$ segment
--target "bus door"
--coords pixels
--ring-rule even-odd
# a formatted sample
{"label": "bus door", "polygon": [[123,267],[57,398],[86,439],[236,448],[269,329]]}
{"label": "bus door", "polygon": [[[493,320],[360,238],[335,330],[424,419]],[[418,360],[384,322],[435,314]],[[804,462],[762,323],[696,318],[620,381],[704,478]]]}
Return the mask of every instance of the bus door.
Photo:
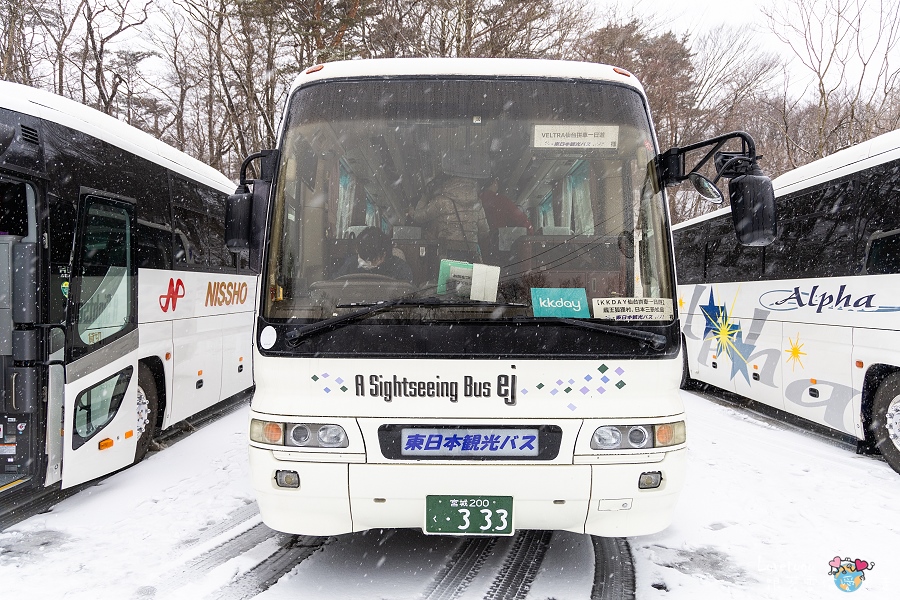
{"label": "bus door", "polygon": [[127,199],[85,192],[81,198],[69,290],[66,376],[63,421],[62,487],[70,487],[125,467],[134,461],[139,433],[137,428],[138,342],[136,291],[137,271],[133,253],[135,220],[135,204]]}
{"label": "bus door", "polygon": [[31,479],[39,467],[37,448],[42,407],[40,400],[41,368],[37,363],[39,330],[34,327],[40,320],[37,297],[36,193],[34,187],[27,183],[4,177],[0,179],[0,465],[0,492],[11,489]]}

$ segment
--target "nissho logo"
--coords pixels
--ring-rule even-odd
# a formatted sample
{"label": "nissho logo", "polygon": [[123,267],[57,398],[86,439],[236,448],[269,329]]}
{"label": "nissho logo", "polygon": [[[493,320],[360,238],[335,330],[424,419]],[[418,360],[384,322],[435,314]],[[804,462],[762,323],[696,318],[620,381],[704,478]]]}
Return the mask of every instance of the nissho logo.
{"label": "nissho logo", "polygon": [[583,288],[533,288],[531,292],[533,313],[535,317],[558,317],[581,318],[590,318],[586,293]]}

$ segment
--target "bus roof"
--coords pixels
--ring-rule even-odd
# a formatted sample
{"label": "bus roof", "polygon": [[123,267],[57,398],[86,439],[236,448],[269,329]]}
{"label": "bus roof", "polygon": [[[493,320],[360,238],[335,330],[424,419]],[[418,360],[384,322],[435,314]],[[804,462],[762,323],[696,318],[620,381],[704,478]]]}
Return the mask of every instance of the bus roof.
{"label": "bus roof", "polygon": [[147,134],[108,115],[72,100],[46,91],[15,83],[0,81],[0,107],[46,120],[74,129],[106,142],[180,174],[226,193],[233,192],[235,184],[219,171]]}
{"label": "bus roof", "polygon": [[825,181],[834,179],[866,169],[900,157],[900,130],[894,130],[794,169],[773,180],[773,185],[776,197],[814,186]]}
{"label": "bus roof", "polygon": [[477,58],[393,58],[340,61],[325,63],[308,68],[296,78],[291,91],[314,81],[341,78],[412,76],[468,76],[523,77],[555,79],[572,79],[616,82],[636,88],[643,94],[643,89],[639,81],[627,71],[606,64],[540,59]]}

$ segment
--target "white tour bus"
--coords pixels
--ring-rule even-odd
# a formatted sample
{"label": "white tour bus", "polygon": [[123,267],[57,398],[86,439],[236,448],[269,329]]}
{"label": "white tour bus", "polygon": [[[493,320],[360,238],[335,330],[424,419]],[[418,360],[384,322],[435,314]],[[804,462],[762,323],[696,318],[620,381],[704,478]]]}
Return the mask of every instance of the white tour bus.
{"label": "white tour bus", "polygon": [[[684,180],[684,147],[659,156],[643,88],[629,72],[608,66],[557,61],[486,59],[395,59],[328,63],[309,68],[293,85],[279,132],[278,149],[256,153],[245,160],[238,193],[229,198],[226,240],[231,249],[249,248],[251,266],[260,267],[262,278],[255,342],[256,394],[251,404],[250,469],[263,520],[275,530],[306,534],[335,534],[377,528],[421,528],[435,534],[510,534],[516,529],[556,529],[610,536],[652,533],[667,527],[685,475],[685,417],[678,393],[681,365],[671,241],[663,185]],[[733,174],[732,185],[755,211],[772,183],[762,176]],[[756,220],[741,231],[754,244],[770,235]],[[244,170],[259,157],[260,177],[248,183]],[[752,150],[731,161],[755,169]],[[700,146],[747,138],[746,134],[731,134]]]}
{"label": "white tour bus", "polygon": [[154,433],[227,399],[252,394],[252,331],[257,279],[249,270],[246,258],[228,251],[224,243],[224,213],[227,196],[234,186],[224,175],[120,121],[65,98],[5,81],[0,84],[0,388],[0,503],[5,512],[48,486],[69,487],[120,469],[144,457]]}
{"label": "white tour bus", "polygon": [[683,318],[687,376],[856,438],[861,452],[880,451],[892,468],[900,473],[900,301],[897,297],[900,274],[900,129],[785,173],[774,181],[779,223],[778,238],[767,248],[740,247],[729,234],[732,218],[727,208],[674,227],[679,305]]}

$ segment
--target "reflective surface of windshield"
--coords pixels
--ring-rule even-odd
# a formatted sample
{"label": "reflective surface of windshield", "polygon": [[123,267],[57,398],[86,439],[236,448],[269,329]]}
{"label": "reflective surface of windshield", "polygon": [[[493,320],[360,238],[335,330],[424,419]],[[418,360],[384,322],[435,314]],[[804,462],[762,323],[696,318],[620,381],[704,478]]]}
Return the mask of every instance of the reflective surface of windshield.
{"label": "reflective surface of windshield", "polygon": [[[458,320],[546,317],[658,323],[673,321],[671,270],[661,194],[654,193],[649,168],[655,149],[642,97],[632,89],[611,84],[542,80],[480,79],[416,79],[332,81],[300,88],[289,103],[270,241],[263,317],[270,321],[327,319],[364,305],[403,298],[447,298],[449,306],[414,305],[379,313],[378,319]],[[476,301],[468,307],[460,299]]]}

